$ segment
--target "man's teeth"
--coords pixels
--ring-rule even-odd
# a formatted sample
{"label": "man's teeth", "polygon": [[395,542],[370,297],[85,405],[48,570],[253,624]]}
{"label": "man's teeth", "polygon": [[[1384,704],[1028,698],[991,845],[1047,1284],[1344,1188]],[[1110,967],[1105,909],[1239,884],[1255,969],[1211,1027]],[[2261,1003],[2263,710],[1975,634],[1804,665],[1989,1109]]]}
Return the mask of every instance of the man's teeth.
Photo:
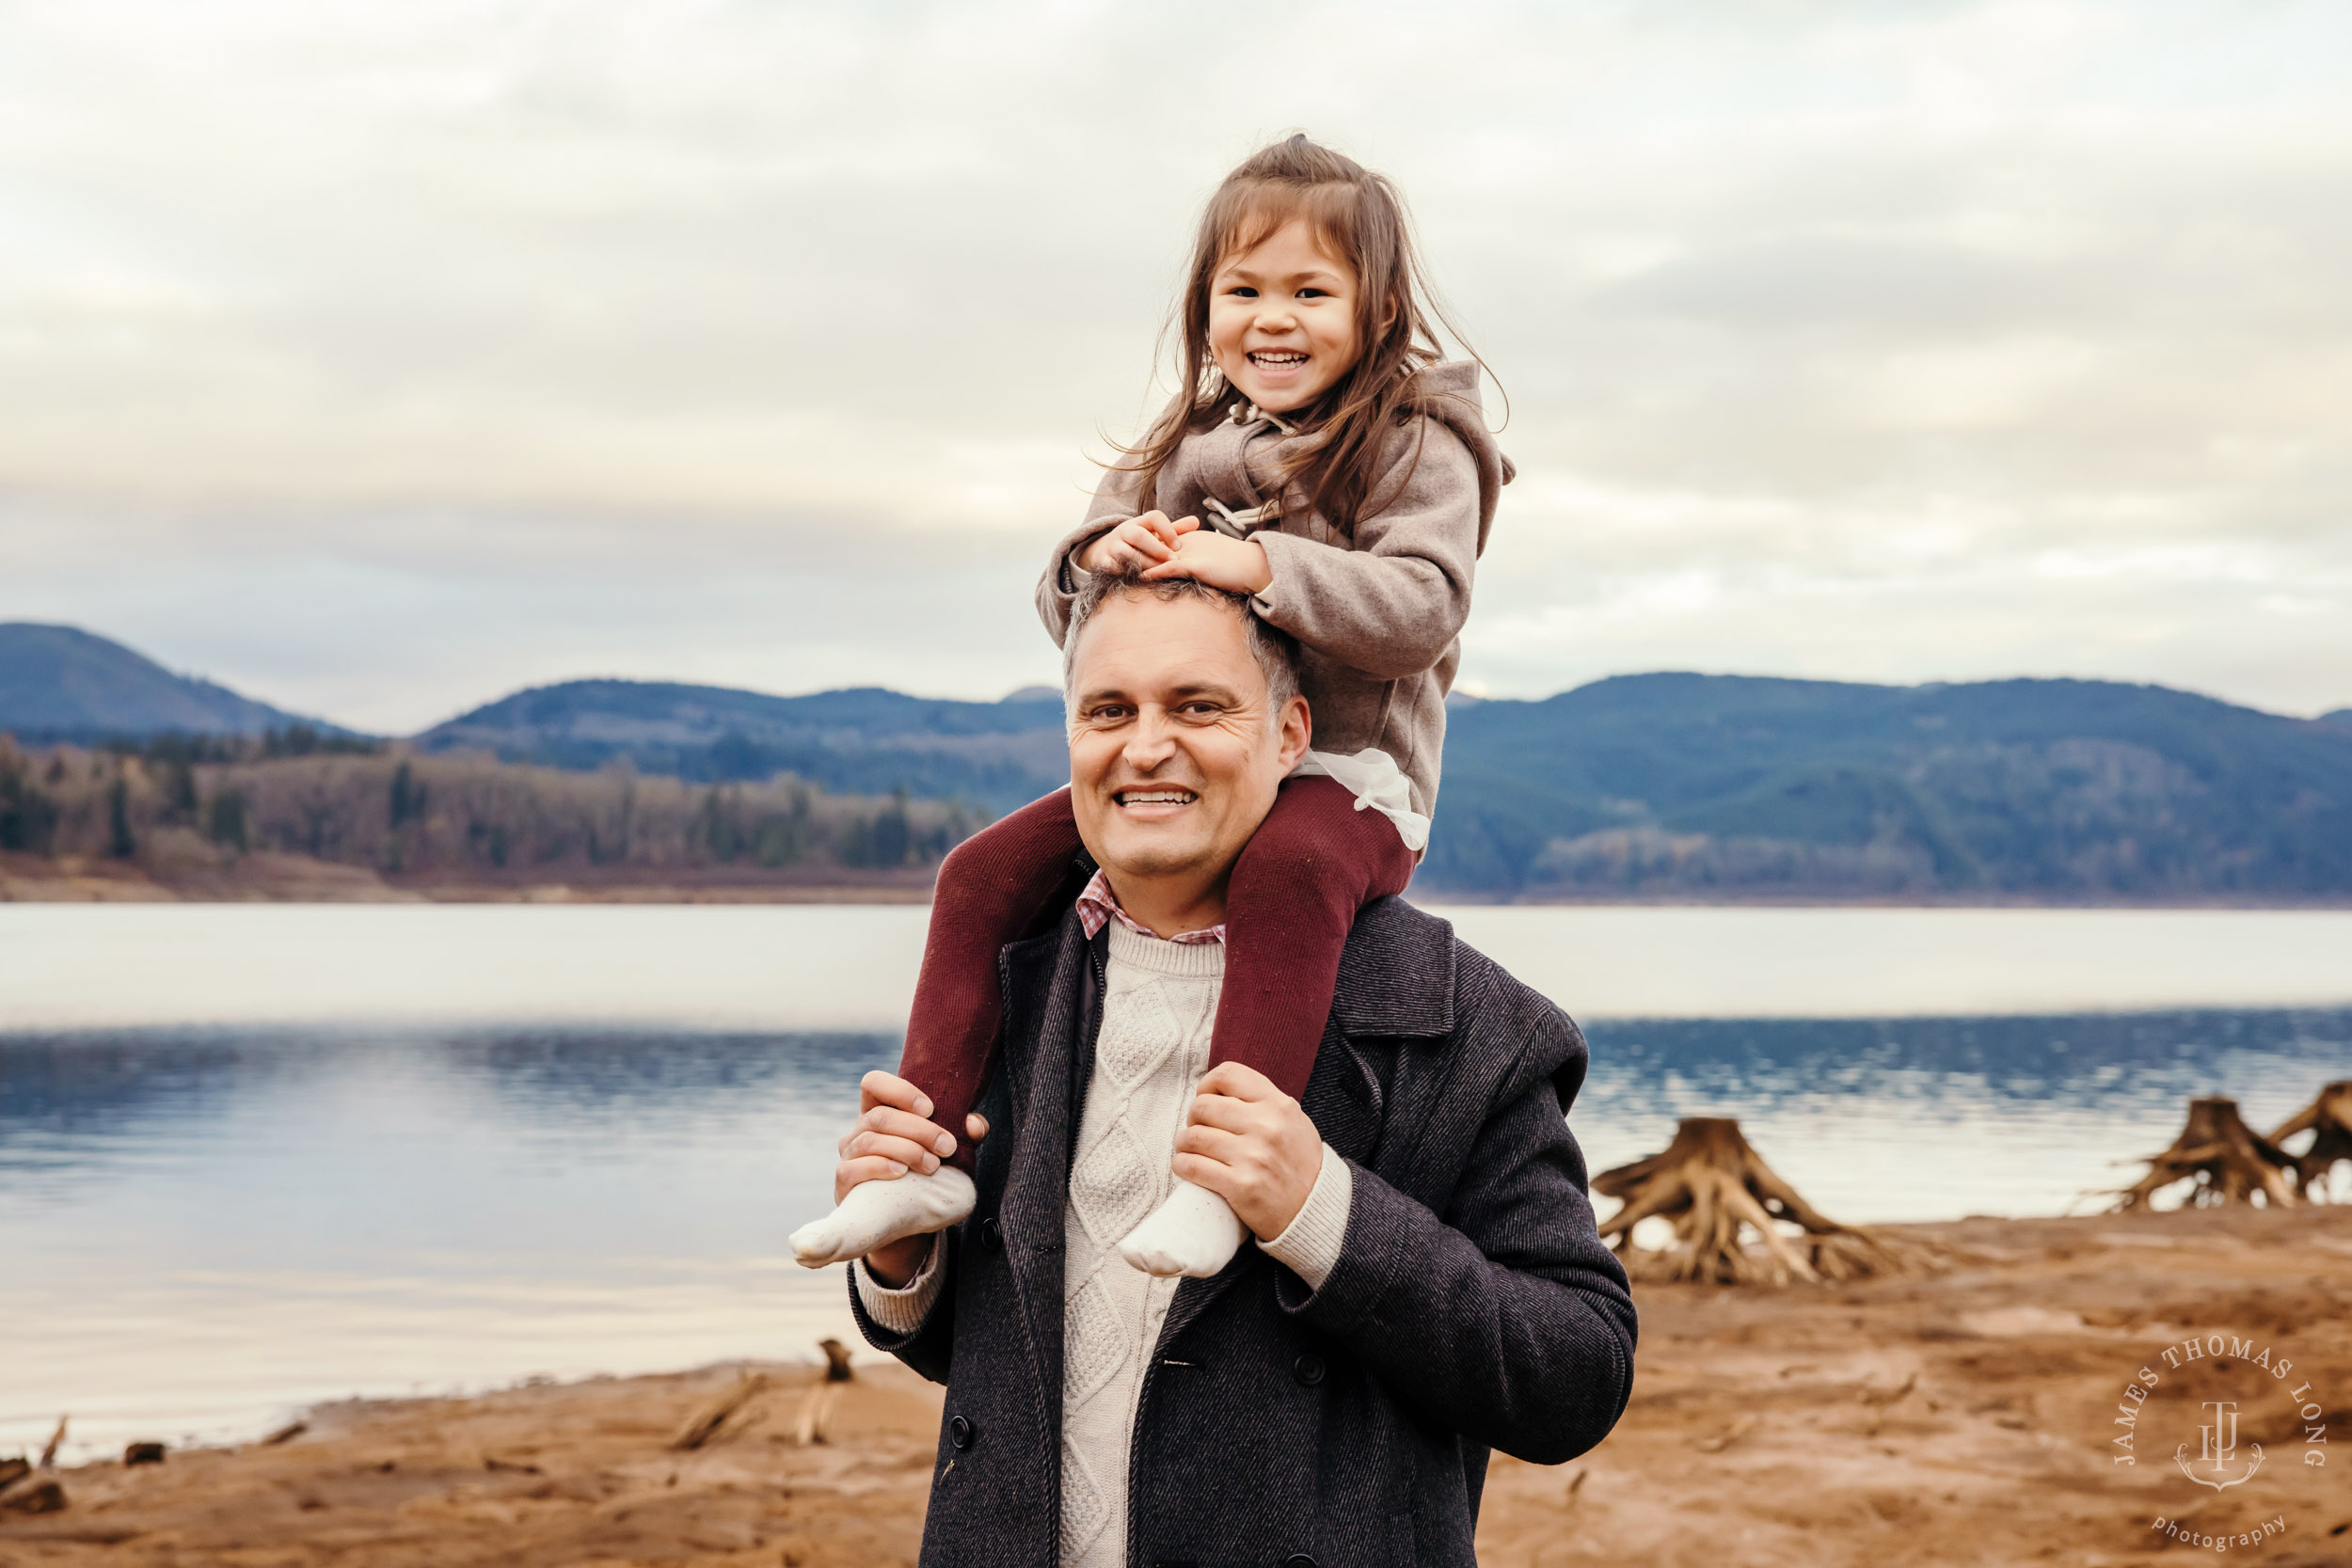
{"label": "man's teeth", "polygon": [[1189,791],[1157,791],[1152,792],[1125,791],[1117,796],[1121,804],[1142,804],[1160,803],[1178,804],[1186,803],[1194,798]]}

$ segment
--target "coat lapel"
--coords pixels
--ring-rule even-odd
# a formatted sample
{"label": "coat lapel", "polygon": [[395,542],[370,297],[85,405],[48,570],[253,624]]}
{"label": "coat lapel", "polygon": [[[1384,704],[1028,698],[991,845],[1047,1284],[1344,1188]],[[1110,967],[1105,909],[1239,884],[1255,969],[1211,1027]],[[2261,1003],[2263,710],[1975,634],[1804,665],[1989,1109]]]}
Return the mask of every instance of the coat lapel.
{"label": "coat lapel", "polygon": [[1091,1022],[1085,1000],[1092,956],[1083,928],[1073,913],[1055,932],[1005,950],[1004,974],[1007,1005],[1003,1065],[1012,1109],[1012,1148],[998,1220],[1031,1348],[1033,1370],[1058,1432],[1064,1326],[1064,1218],[1073,1104],[1071,1095],[1073,1066]]}

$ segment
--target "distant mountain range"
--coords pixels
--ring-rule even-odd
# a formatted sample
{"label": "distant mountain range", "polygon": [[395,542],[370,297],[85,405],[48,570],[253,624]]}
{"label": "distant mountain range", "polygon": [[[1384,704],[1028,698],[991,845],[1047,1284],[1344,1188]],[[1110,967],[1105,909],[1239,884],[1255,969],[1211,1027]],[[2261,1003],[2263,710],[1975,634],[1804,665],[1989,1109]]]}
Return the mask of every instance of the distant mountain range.
{"label": "distant mountain range", "polygon": [[2061,679],[1899,687],[1689,674],[1651,674],[1604,680],[1537,703],[1480,703],[1454,713],[1437,829],[1423,874],[1433,885],[1498,891],[1699,895],[1779,888],[1856,895],[1964,894],[2054,899],[2320,896],[2352,895],[2352,723],[2289,719],[2159,687]]}
{"label": "distant mountain range", "polygon": [[291,714],[199,678],[178,675],[123,645],[69,626],[0,622],[0,728],[23,738],[138,736],[165,733],[252,735],[304,724],[339,734],[338,727]]}
{"label": "distant mountain range", "polygon": [[[2026,680],[1910,687],[1666,673],[1606,679],[1540,702],[1459,700],[1453,714],[1437,829],[1418,886],[1496,896],[1991,897],[2039,900],[2341,898],[2352,895],[2352,708],[2314,721],[2289,719],[2162,688],[2087,681]],[[590,770],[624,760],[639,771],[717,784],[790,772],[834,792],[960,800],[999,814],[1067,781],[1059,700],[1035,688],[996,703],[942,702],[865,688],[787,698],[705,686],[594,680],[525,690],[431,728],[410,741],[421,752],[485,751],[507,761]],[[48,735],[260,729],[294,721],[280,711],[164,672],[127,649],[68,628],[0,626],[0,728]]]}
{"label": "distant mountain range", "polygon": [[900,788],[916,797],[957,798],[1001,815],[1069,781],[1060,697],[1053,689],[1031,688],[993,704],[922,699],[878,688],[849,689],[793,698],[693,685],[592,680],[528,689],[439,724],[414,737],[422,751],[482,750],[509,761],[589,770],[624,757],[640,771],[710,783],[764,780],[785,770],[840,793],[885,794]]}

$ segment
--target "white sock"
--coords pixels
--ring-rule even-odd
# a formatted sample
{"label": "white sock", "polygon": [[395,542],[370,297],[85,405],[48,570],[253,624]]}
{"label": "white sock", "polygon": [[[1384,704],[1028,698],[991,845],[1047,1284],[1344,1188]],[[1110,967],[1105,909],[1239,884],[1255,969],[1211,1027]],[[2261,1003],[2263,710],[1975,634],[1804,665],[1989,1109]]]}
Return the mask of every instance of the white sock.
{"label": "white sock", "polygon": [[1157,1276],[1212,1277],[1222,1271],[1241,1246],[1246,1235],[1245,1227],[1222,1197],[1178,1177],[1168,1197],[1119,1244],[1120,1255],[1134,1268]]}
{"label": "white sock", "polygon": [[804,1267],[818,1268],[864,1257],[879,1247],[907,1237],[941,1230],[969,1216],[976,1203],[976,1190],[970,1178],[956,1167],[944,1165],[931,1175],[911,1172],[896,1179],[868,1180],[853,1188],[831,1213],[792,1232],[788,1242],[797,1260]]}

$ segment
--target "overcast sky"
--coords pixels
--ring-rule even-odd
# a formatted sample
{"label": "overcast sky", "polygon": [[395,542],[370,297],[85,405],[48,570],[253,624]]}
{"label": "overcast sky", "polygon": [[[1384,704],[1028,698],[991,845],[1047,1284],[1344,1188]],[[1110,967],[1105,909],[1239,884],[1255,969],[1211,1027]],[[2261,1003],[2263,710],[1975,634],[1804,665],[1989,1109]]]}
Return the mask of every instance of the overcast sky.
{"label": "overcast sky", "polygon": [[0,0],[0,618],[71,621],[282,705],[401,733],[529,684],[598,673],[803,691],[855,683],[987,698],[1056,672],[1027,598],[1046,544],[1080,513],[1099,458],[1157,404],[1152,352],[1198,203],[1262,139],[1305,128],[1402,181],[1439,282],[1511,400],[1502,443],[1519,466],[1484,564],[1462,675],[1472,690],[1534,697],[1611,673],[1669,668],[1893,681],[2067,674],[2163,682],[2299,714],[2352,702],[2352,8],[2322,3],[1264,5],[411,0]]}

